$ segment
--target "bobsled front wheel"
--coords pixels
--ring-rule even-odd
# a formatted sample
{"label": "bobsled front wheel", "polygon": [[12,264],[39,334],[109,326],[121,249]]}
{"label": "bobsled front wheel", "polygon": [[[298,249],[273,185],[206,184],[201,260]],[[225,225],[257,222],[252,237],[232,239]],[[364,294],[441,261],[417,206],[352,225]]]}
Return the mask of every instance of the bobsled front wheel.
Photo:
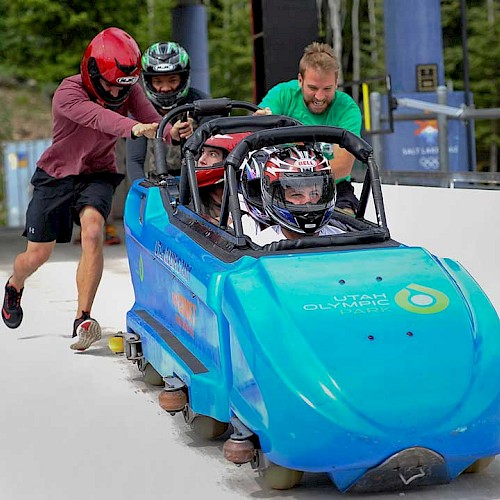
{"label": "bobsled front wheel", "polygon": [[303,476],[303,471],[295,470],[280,466],[276,464],[270,463],[270,465],[262,471],[264,481],[269,488],[280,490],[284,490],[292,488],[300,482]]}
{"label": "bobsled front wheel", "polygon": [[477,460],[462,472],[464,473],[477,473],[481,472],[487,468],[494,460],[496,456],[492,456],[488,457],[485,457]]}

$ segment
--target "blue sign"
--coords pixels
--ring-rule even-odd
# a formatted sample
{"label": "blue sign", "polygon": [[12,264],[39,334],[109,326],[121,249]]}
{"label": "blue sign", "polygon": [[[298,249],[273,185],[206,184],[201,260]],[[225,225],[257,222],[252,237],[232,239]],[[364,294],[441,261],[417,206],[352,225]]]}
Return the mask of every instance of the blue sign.
{"label": "blue sign", "polygon": [[[382,137],[384,156],[383,167],[388,170],[411,171],[440,171],[438,137],[438,126],[436,118],[405,121],[394,121],[394,134],[389,134]],[[448,171],[453,172],[472,170],[473,165],[468,165],[467,140],[467,128],[462,120],[454,119],[448,119],[447,123],[448,129],[448,154],[449,158]],[[421,93],[396,94],[396,98],[410,98],[428,102],[437,103],[437,93]],[[449,92],[447,98],[447,105],[458,108],[464,103],[464,92]],[[422,115],[422,111],[403,107],[399,107],[394,113],[395,118],[400,114],[417,114]],[[472,150],[476,149],[473,144]]]}

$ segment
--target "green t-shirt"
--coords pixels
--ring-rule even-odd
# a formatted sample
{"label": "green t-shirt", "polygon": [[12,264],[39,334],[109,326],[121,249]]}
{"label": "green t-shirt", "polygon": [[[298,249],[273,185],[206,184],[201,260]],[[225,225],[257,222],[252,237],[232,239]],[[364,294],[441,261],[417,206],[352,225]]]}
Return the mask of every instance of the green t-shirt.
{"label": "green t-shirt", "polygon": [[[348,130],[360,137],[362,119],[360,109],[354,100],[347,93],[336,90],[334,99],[329,107],[322,114],[315,114],[310,112],[304,102],[301,90],[297,79],[275,85],[270,89],[259,105],[262,108],[269,107],[273,114],[279,114],[293,118],[299,121],[305,125],[322,125],[340,127]],[[326,150],[325,155],[331,158],[333,157],[330,145],[330,151]],[[337,182],[345,179],[350,181],[350,177],[342,179],[338,179]]]}

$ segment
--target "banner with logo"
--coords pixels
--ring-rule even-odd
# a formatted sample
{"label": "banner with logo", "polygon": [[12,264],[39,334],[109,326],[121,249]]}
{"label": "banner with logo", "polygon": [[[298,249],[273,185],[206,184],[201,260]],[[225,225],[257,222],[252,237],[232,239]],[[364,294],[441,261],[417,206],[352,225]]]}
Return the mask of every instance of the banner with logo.
{"label": "banner with logo", "polygon": [[[382,136],[384,159],[382,167],[387,170],[414,171],[440,171],[439,156],[438,127],[437,118],[431,118],[406,121],[394,121],[394,133]],[[448,152],[449,162],[448,171],[453,172],[469,171],[473,168],[468,163],[466,127],[464,122],[458,119],[447,119],[448,134]],[[428,102],[437,103],[437,97],[435,93],[409,93],[403,95],[395,96],[415,99]],[[449,92],[447,105],[460,108],[464,101],[464,92]],[[422,111],[399,106],[394,112],[394,116],[414,114],[423,115]],[[472,151],[476,147],[472,145]]]}

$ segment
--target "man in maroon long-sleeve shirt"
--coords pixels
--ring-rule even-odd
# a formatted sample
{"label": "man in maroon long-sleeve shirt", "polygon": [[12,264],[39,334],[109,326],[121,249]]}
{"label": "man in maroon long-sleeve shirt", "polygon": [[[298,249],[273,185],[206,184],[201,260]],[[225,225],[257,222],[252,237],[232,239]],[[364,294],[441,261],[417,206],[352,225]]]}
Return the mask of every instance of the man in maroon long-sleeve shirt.
{"label": "man in maroon long-sleeve shirt", "polygon": [[[38,161],[36,170],[31,181],[34,187],[33,195],[27,210],[24,234],[28,241],[26,251],[16,256],[13,273],[6,284],[2,315],[3,321],[10,328],[17,328],[21,323],[23,315],[21,300],[25,280],[48,260],[57,242],[70,242],[74,221],[82,226],[81,256],[77,271],[78,307],[73,327],[73,337],[78,336],[71,349],[84,350],[101,337],[100,325],[89,315],[101,279],[103,268],[103,226],[110,212],[113,192],[124,176],[116,171],[115,146],[118,137],[143,137],[154,138],[161,118],[144,94],[142,88],[136,84],[141,70],[139,47],[130,35],[117,28],[107,28],[98,34],[89,44],[82,59],[80,74],[66,78],[55,92],[52,105],[53,113],[53,142]],[[190,136],[193,128],[189,122],[178,122],[172,127],[167,127],[164,132],[176,140]],[[129,113],[138,119],[128,118]]]}

